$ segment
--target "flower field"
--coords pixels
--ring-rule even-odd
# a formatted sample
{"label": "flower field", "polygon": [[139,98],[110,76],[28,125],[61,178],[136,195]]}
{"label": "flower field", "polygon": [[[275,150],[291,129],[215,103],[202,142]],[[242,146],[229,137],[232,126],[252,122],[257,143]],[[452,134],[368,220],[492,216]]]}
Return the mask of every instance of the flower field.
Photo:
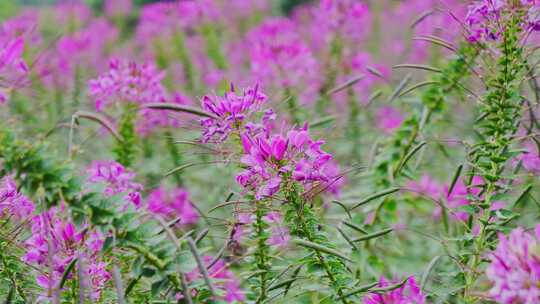
{"label": "flower field", "polygon": [[540,304],[540,85],[537,80],[540,43],[540,0],[166,0],[21,1],[0,1],[0,303],[210,303],[473,304],[477,303]]}

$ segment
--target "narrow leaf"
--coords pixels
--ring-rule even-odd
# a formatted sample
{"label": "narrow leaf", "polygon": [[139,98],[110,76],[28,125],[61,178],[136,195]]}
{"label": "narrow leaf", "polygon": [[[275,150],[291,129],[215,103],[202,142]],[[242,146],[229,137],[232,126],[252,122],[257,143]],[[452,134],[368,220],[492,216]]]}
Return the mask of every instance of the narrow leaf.
{"label": "narrow leaf", "polygon": [[427,281],[431,272],[435,266],[438,261],[441,257],[442,256],[438,255],[431,260],[426,269],[423,273],[422,276],[420,284],[422,290],[425,290]]}
{"label": "narrow leaf", "polygon": [[463,167],[463,166],[464,165],[460,164],[457,169],[454,175],[450,184],[449,191],[448,189],[447,197],[450,197],[451,193],[452,193],[459,178],[461,174]]}
{"label": "narrow leaf", "polygon": [[359,238],[354,239],[353,242],[358,242],[365,241],[376,238],[382,236],[383,236],[393,231],[393,228],[389,228],[376,232],[363,236]]}
{"label": "narrow leaf", "polygon": [[400,188],[390,188],[374,194],[370,196],[358,203],[351,207],[349,210],[353,210],[370,202],[381,197],[400,191]]}
{"label": "narrow leaf", "polygon": [[529,185],[520,195],[513,204],[514,208],[518,206],[521,201],[529,194],[532,189],[533,186],[531,185]]}
{"label": "narrow leaf", "polygon": [[392,67],[394,69],[418,69],[423,70],[440,73],[442,72],[440,69],[426,65],[414,64],[399,64]]}
{"label": "narrow leaf", "polygon": [[357,83],[361,80],[365,78],[365,75],[358,75],[360,76],[352,77],[354,78],[348,80],[344,83],[335,87],[327,92],[326,95],[332,95],[336,93],[346,89],[352,86]]}
{"label": "narrow leaf", "polygon": [[370,289],[378,285],[380,283],[376,282],[373,282],[359,287],[353,290],[348,293],[343,295],[340,299],[340,300],[360,293],[366,293],[370,291]]}
{"label": "narrow leaf", "polygon": [[407,74],[401,82],[400,82],[387,101],[387,103],[391,103],[394,99],[398,97],[404,88],[407,86],[411,79],[411,74]]}
{"label": "narrow leaf", "polygon": [[359,232],[364,234],[368,234],[368,232],[364,229],[361,227],[349,222],[343,221],[342,223],[347,226]]}
{"label": "narrow leaf", "polygon": [[421,148],[427,144],[425,141],[423,141],[412,149],[405,156],[399,164],[393,174],[395,178],[399,172],[405,167],[407,163]]}
{"label": "narrow leaf", "polygon": [[82,118],[90,120],[96,122],[102,126],[106,129],[119,141],[121,141],[121,138],[117,131],[111,122],[104,116],[100,114],[92,112],[86,111],[78,111],[72,116],[75,118]]}
{"label": "narrow leaf", "polygon": [[401,93],[400,93],[398,97],[401,97],[419,88],[430,85],[435,85],[440,83],[436,81],[423,81],[408,88]]}
{"label": "narrow leaf", "polygon": [[298,245],[305,247],[310,248],[316,251],[318,251],[335,256],[348,261],[352,262],[350,259],[343,254],[334,249],[332,249],[322,245],[308,241],[299,239],[297,239],[293,241],[293,242]]}
{"label": "narrow leaf", "polygon": [[178,112],[182,112],[192,114],[199,116],[212,118],[217,119],[217,116],[214,115],[197,108],[188,106],[171,103],[161,103],[151,103],[140,105],[140,109],[166,110],[169,110]]}
{"label": "narrow leaf", "polygon": [[77,258],[74,258],[68,265],[62,276],[61,280],[59,284],[59,289],[62,289],[64,286],[70,273],[72,272],[77,261]]}

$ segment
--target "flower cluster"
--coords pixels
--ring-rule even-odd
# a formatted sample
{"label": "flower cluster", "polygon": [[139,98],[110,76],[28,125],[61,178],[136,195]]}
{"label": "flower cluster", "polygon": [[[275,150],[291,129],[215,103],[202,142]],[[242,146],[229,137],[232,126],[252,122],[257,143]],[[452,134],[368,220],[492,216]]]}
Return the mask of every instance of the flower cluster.
{"label": "flower cluster", "polygon": [[251,117],[255,113],[261,109],[261,106],[267,102],[267,96],[258,90],[258,86],[246,89],[242,95],[237,94],[233,86],[231,86],[231,90],[222,96],[204,96],[201,103],[203,109],[210,113],[214,114],[217,118],[206,118],[199,120],[203,129],[202,140],[205,144],[211,141],[222,142],[227,139],[231,132],[240,131],[245,127],[255,128],[254,124],[247,124],[246,119]]}
{"label": "flower cluster", "polygon": [[264,88],[283,88],[291,90],[294,88],[301,88],[302,90],[294,93],[302,93],[298,96],[303,105],[314,101],[322,80],[319,65],[308,45],[302,41],[295,24],[287,19],[278,17],[267,20],[257,27],[251,30],[247,35],[247,39],[245,43],[249,45],[249,55],[251,70],[253,78],[262,83]]}
{"label": "flower cluster", "polygon": [[109,197],[119,194],[126,194],[125,199],[138,207],[141,203],[141,197],[140,192],[143,187],[141,184],[133,181],[135,177],[135,173],[125,168],[120,164],[114,161],[95,161],[88,167],[87,172],[89,177],[87,182],[105,184],[104,194]]}
{"label": "flower cluster", "polygon": [[11,217],[12,215],[15,219],[20,220],[24,219],[32,215],[35,209],[35,207],[32,201],[18,191],[15,181],[11,177],[7,176],[0,179],[0,218],[6,216]]}
{"label": "flower cluster", "polygon": [[[370,294],[364,297],[363,302],[365,304],[422,304],[426,303],[426,296],[422,292],[420,288],[413,277],[410,277],[404,285],[399,288],[393,290],[385,293],[376,293]],[[379,282],[378,287],[382,288],[387,287],[392,285],[393,283],[384,278],[381,278]]]}
{"label": "flower cluster", "polygon": [[521,26],[527,31],[535,31],[540,30],[540,3],[536,0],[522,0],[518,1],[508,0],[479,0],[470,6],[465,20],[470,30],[468,38],[471,42],[477,42],[491,40],[498,40],[505,29],[506,24],[509,18],[514,14],[518,15],[522,14],[524,15]]}
{"label": "flower cluster", "polygon": [[486,271],[487,278],[493,285],[489,292],[490,296],[499,303],[506,304],[518,303],[529,304],[538,303],[540,300],[540,225],[537,225],[534,233],[527,232],[522,228],[517,228],[512,231],[508,237],[501,234],[499,237],[499,244],[495,251],[489,255],[491,262]]}
{"label": "flower cluster", "polygon": [[293,129],[284,136],[280,134],[269,136],[262,134],[251,136],[245,134],[241,136],[244,152],[241,161],[247,168],[235,178],[239,184],[248,190],[255,191],[257,199],[273,195],[279,191],[283,181],[290,178],[307,186],[312,185],[317,182],[326,183],[331,182],[334,177],[327,174],[326,167],[333,157],[320,148],[325,142],[321,140],[314,140],[310,137],[307,126],[301,129]]}
{"label": "flower cluster", "polygon": [[114,59],[110,61],[109,67],[109,71],[96,79],[90,80],[89,85],[90,95],[95,102],[95,106],[97,110],[101,110],[105,107],[115,102],[129,102],[141,104],[153,102],[161,102],[164,100],[165,92],[161,82],[165,76],[164,72],[158,71],[153,64],[144,64],[140,65],[134,62],[126,62]]}
{"label": "flower cluster", "polygon": [[[103,288],[111,276],[106,269],[106,263],[102,261],[99,254],[103,246],[104,238],[99,232],[85,229],[77,229],[71,221],[61,217],[65,207],[61,206],[52,208],[48,211],[36,216],[32,220],[32,236],[24,242],[26,250],[23,260],[27,263],[35,266],[41,272],[36,277],[37,284],[45,291],[42,295],[42,299],[49,299],[55,292],[59,292],[59,284],[70,263],[77,259],[81,264],[84,277],[93,301],[97,301],[100,297]],[[73,272],[68,275],[68,279],[73,278]]]}
{"label": "flower cluster", "polygon": [[199,216],[189,199],[189,195],[186,190],[179,188],[169,191],[162,187],[154,190],[148,195],[147,202],[147,208],[152,213],[165,216],[171,218],[179,218],[179,224],[183,225],[196,224],[199,218]]}

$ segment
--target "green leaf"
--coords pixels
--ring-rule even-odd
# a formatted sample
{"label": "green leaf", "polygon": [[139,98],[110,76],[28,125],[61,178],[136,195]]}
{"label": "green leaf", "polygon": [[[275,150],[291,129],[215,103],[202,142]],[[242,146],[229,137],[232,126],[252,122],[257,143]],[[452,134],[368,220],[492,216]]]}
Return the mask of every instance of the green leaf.
{"label": "green leaf", "polygon": [[370,202],[381,197],[397,192],[401,190],[400,188],[390,188],[388,189],[387,189],[377,193],[370,196],[358,203],[351,207],[349,210],[353,210]]}

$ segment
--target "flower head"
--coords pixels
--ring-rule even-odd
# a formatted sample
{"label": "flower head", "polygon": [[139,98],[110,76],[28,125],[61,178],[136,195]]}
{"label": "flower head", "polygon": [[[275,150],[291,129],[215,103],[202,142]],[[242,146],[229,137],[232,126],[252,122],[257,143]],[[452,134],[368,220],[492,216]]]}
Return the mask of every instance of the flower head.
{"label": "flower head", "polygon": [[267,102],[267,97],[263,93],[259,91],[258,86],[246,89],[241,95],[236,93],[234,86],[231,86],[231,90],[222,96],[203,96],[201,103],[203,109],[216,116],[216,118],[206,118],[199,120],[203,128],[202,141],[206,143],[211,141],[222,142],[227,139],[231,132],[244,130],[242,129],[253,125],[247,125],[248,118],[261,109],[261,106]]}
{"label": "flower head", "polygon": [[156,189],[149,194],[147,207],[150,212],[172,218],[179,218],[180,220],[179,224],[184,225],[197,223],[199,216],[197,212],[190,201],[188,192],[181,188],[177,188],[171,191],[166,191],[166,188],[161,187]]}
{"label": "flower head", "polygon": [[97,110],[101,110],[105,107],[115,102],[130,102],[140,104],[163,101],[165,97],[165,90],[161,84],[161,82],[165,76],[164,72],[157,70],[155,66],[151,64],[138,64],[134,62],[129,62],[117,60],[111,60],[109,66],[109,71],[102,75],[96,79],[90,80],[89,85],[90,95],[94,101]]}
{"label": "flower head", "polygon": [[[104,242],[104,238],[99,232],[85,229],[79,229],[70,221],[61,217],[65,207],[61,206],[52,208],[48,211],[36,216],[32,220],[32,233],[30,238],[24,242],[26,250],[23,260],[40,270],[36,278],[36,282],[44,291],[42,298],[48,299],[46,291],[57,289],[70,263],[76,259],[84,263],[85,276],[91,287],[91,297],[95,302],[99,299],[105,284],[111,277],[105,268],[107,264],[102,261],[99,254]],[[69,274],[67,279],[71,279],[73,275]]]}
{"label": "flower head", "polygon": [[88,182],[93,183],[101,183],[105,185],[104,194],[108,197],[123,193],[126,194],[125,200],[130,202],[137,206],[141,205],[140,192],[144,186],[134,181],[135,173],[127,169],[120,164],[114,161],[95,161],[88,167],[87,171],[89,175]]}
{"label": "flower head", "polygon": [[321,140],[313,140],[308,133],[307,126],[302,129],[293,129],[285,136],[278,134],[267,136],[263,134],[252,136],[246,134],[242,135],[242,141],[244,152],[241,162],[246,166],[246,170],[237,175],[237,182],[246,189],[255,191],[258,199],[273,195],[279,191],[284,180],[289,179],[299,182],[309,187],[317,183],[326,183],[332,180],[332,176],[328,176],[325,168],[333,157],[320,148],[325,142]]}
{"label": "flower head", "polygon": [[527,232],[522,228],[517,228],[512,231],[509,236],[499,235],[499,244],[495,251],[489,255],[491,263],[486,270],[486,275],[488,279],[493,285],[489,292],[490,296],[499,303],[506,304],[520,303],[527,304],[539,303],[540,297],[540,225],[537,225],[534,233]]}
{"label": "flower head", "polygon": [[9,176],[6,176],[0,179],[0,218],[5,216],[9,217],[13,216],[16,220],[22,220],[32,215],[35,209],[34,203],[25,196],[18,191],[15,181]]}

